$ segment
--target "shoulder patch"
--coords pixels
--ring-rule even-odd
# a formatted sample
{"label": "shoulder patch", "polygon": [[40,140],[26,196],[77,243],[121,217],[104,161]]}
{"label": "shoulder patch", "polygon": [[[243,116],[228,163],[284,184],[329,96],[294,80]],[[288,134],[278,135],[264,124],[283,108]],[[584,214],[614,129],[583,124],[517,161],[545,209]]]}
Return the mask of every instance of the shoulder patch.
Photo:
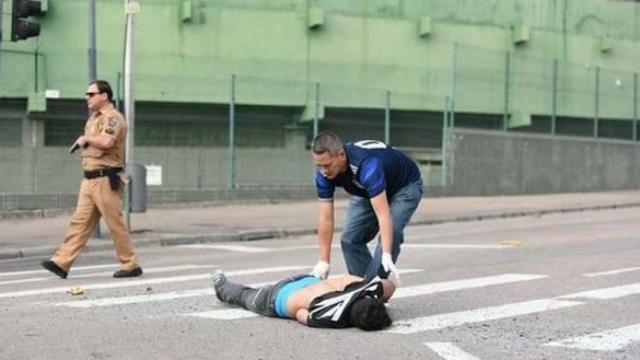
{"label": "shoulder patch", "polygon": [[110,127],[114,127],[118,125],[118,119],[116,117],[112,117],[108,119],[108,124]]}

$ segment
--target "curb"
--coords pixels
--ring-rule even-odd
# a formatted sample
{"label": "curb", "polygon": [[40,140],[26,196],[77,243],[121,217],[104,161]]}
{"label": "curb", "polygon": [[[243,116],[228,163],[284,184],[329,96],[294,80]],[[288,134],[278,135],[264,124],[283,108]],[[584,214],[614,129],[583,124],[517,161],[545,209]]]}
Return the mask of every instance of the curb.
{"label": "curb", "polygon": [[[168,246],[186,245],[202,243],[254,241],[268,239],[273,239],[297,236],[311,235],[316,233],[316,227],[302,227],[287,229],[258,229],[229,233],[174,234],[166,233],[156,235],[152,237],[132,237],[135,247]],[[601,205],[562,208],[538,210],[518,211],[447,217],[437,219],[412,221],[408,226],[425,225],[435,225],[447,223],[480,221],[485,220],[502,219],[531,216],[537,216],[588,211],[611,210],[636,207],[640,207],[640,202],[632,202],[632,203]],[[29,247],[0,250],[0,261],[4,260],[42,256],[49,256],[55,252],[58,246],[35,246]],[[100,251],[113,249],[113,244],[109,242],[89,244],[84,251]],[[336,227],[336,231],[340,231],[342,227]]]}

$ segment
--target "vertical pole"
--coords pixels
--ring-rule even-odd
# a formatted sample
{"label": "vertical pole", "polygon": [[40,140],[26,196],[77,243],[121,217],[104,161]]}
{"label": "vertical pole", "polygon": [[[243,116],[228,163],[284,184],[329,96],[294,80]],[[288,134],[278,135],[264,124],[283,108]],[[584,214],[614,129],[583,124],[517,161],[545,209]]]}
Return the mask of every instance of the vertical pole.
{"label": "vertical pole", "polygon": [[554,59],[553,64],[553,68],[552,91],[552,105],[551,126],[551,130],[550,128],[551,135],[555,135],[557,126],[556,120],[557,112],[557,107],[558,85],[558,70],[559,64],[558,59]]}
{"label": "vertical pole", "polygon": [[510,83],[511,61],[511,53],[507,50],[505,60],[505,79],[504,102],[503,121],[502,130],[507,132],[508,128],[508,124],[510,107],[509,104]]}
{"label": "vertical pole", "polygon": [[120,111],[122,110],[121,105],[122,99],[121,89],[122,83],[122,74],[121,72],[117,72],[117,76],[116,97],[116,108]]}
{"label": "vertical pole", "polygon": [[443,117],[442,132],[442,139],[441,144],[442,148],[441,153],[441,180],[442,186],[447,186],[447,160],[446,156],[447,148],[447,128],[449,113],[448,115],[449,102],[449,98],[447,95],[444,99]]}
{"label": "vertical pole", "polygon": [[633,103],[633,141],[637,141],[638,139],[638,84],[638,73],[634,73],[634,87],[633,98],[634,96]]}
{"label": "vertical pole", "polygon": [[455,127],[455,110],[457,79],[457,67],[458,47],[458,43],[454,43],[452,52],[451,75],[451,96],[449,100],[449,108],[450,126],[451,128]]}
{"label": "vertical pole", "polygon": [[[38,92],[39,85],[38,82],[39,78],[38,69],[38,49],[37,46],[34,52],[34,92]],[[1,28],[0,30],[1,32]]]}
{"label": "vertical pole", "polygon": [[92,81],[96,80],[97,76],[96,43],[96,13],[95,0],[89,0],[89,12],[88,16],[89,20],[89,27],[88,31],[89,39],[88,53],[89,75],[89,80]]}
{"label": "vertical pole", "polygon": [[598,137],[599,123],[599,97],[600,75],[600,68],[598,65],[595,70],[595,88],[594,111],[594,126],[593,137],[596,138]]}
{"label": "vertical pole", "polygon": [[134,157],[135,122],[135,111],[134,90],[132,78],[132,74],[134,67],[134,31],[136,8],[137,2],[134,0],[127,0],[126,28],[125,37],[126,37],[125,44],[124,75],[124,98],[125,116],[128,123],[127,141],[126,162],[128,163],[133,161]]}
{"label": "vertical pole", "polygon": [[235,137],[235,95],[236,75],[232,75],[231,80],[231,89],[229,111],[229,181],[228,188],[232,190],[235,188],[236,181],[235,176],[236,176],[235,171],[235,145],[234,141]]}
{"label": "vertical pole", "polygon": [[[3,30],[2,32],[3,26],[3,20],[4,16],[1,14],[4,14],[3,0],[0,0],[0,60],[2,56],[2,49],[1,49]],[[2,84],[1,73],[2,75],[2,70],[1,61],[0,64],[0,84]]]}
{"label": "vertical pole", "polygon": [[[125,165],[132,164],[134,160],[135,136],[135,101],[132,74],[134,67],[134,34],[135,16],[139,10],[139,3],[135,0],[126,0],[125,17],[125,41],[123,78],[124,84],[124,105],[125,115],[128,125],[128,129],[126,139]],[[130,231],[130,209],[132,194],[131,195],[132,186],[130,181],[127,187],[127,198],[126,213],[127,226]]]}
{"label": "vertical pole", "polygon": [[320,86],[319,82],[315,82],[315,109],[313,127],[313,136],[314,140],[315,138],[318,134],[319,130],[319,119],[320,97]]}
{"label": "vertical pole", "polygon": [[390,144],[390,97],[391,93],[387,89],[386,93],[385,110],[385,142],[386,144]]}

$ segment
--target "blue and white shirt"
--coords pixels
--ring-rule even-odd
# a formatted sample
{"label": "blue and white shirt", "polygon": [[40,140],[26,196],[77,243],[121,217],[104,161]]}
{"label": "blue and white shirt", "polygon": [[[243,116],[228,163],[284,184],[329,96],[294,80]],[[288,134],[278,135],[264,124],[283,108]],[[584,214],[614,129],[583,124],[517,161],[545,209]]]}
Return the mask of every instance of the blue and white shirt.
{"label": "blue and white shirt", "polygon": [[364,140],[345,144],[344,149],[347,157],[348,167],[346,172],[340,174],[333,179],[328,179],[318,170],[316,174],[316,182],[317,192],[320,199],[330,199],[334,197],[335,187],[343,187],[347,193],[369,199],[374,197],[386,190],[388,197],[392,197],[396,192],[405,186],[420,179],[421,175],[415,162],[404,153],[382,142],[374,140]]}

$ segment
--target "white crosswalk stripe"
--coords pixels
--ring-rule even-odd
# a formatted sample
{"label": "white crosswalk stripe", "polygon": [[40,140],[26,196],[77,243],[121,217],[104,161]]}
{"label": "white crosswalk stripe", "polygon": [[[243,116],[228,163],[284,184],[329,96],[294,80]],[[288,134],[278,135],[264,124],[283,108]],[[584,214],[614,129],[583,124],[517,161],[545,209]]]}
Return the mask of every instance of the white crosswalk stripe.
{"label": "white crosswalk stripe", "polygon": [[606,288],[596,289],[564,295],[557,298],[561,299],[576,299],[581,298],[601,300],[613,299],[627,296],[640,294],[640,283],[635,283],[626,285]]}
{"label": "white crosswalk stripe", "polygon": [[631,267],[629,268],[624,268],[606,271],[600,272],[590,273],[584,274],[581,276],[588,277],[595,277],[604,276],[615,275],[623,273],[636,271],[640,271],[640,267]]}
{"label": "white crosswalk stripe", "polygon": [[443,282],[407,287],[401,287],[397,289],[393,296],[394,299],[411,296],[425,295],[442,292],[490,286],[523,281],[542,279],[548,277],[543,275],[521,274],[503,274],[500,275],[451,281]]}
{"label": "white crosswalk stripe", "polygon": [[[176,266],[154,267],[144,269],[145,274],[150,274],[166,272],[172,272],[185,270],[189,270],[211,268],[215,268],[220,266],[218,265],[178,265]],[[3,285],[15,284],[32,282],[43,281],[54,279],[58,279],[58,276],[50,276],[46,277],[42,277],[21,279],[17,279],[5,281],[0,281],[0,286]],[[97,273],[92,273],[76,275],[71,276],[73,280],[102,276],[109,276],[113,273],[109,272],[95,272]]]}
{"label": "white crosswalk stripe", "polygon": [[[250,246],[234,245],[212,244],[191,244],[187,245],[180,245],[181,248],[196,249],[221,250],[226,251],[250,253],[279,252],[287,251],[304,250],[310,249],[315,250],[319,249],[317,245],[302,245],[283,247],[266,247]],[[491,244],[436,244],[404,243],[402,248],[423,249],[460,249],[483,250],[509,249],[514,247],[513,245]],[[339,248],[339,245],[335,244],[331,248]],[[372,243],[370,247],[375,247],[375,243]]]}
{"label": "white crosswalk stripe", "polygon": [[[190,244],[188,245],[182,245],[176,246],[181,248],[194,249],[220,250],[229,251],[249,253],[279,252],[284,251],[306,250],[309,249],[317,250],[319,245],[301,245],[282,247],[267,247],[251,246],[235,245],[213,244]],[[338,249],[340,245],[334,244],[330,248]]]}
{"label": "white crosswalk stripe", "polygon": [[580,305],[582,305],[582,302],[549,299],[535,300],[476,309],[472,310],[441,314],[396,321],[391,328],[387,332],[399,334],[409,334],[463,325],[463,324],[481,322],[531,314],[552,310]]}
{"label": "white crosswalk stripe", "polygon": [[[28,270],[24,271],[6,272],[0,273],[0,277],[17,276],[25,275],[40,274],[52,274],[48,270],[40,269],[35,270]],[[98,269],[111,268],[115,269],[119,266],[115,264],[105,264],[103,265],[79,266],[73,266],[73,272],[80,271]]]}
{"label": "white crosswalk stripe", "polygon": [[485,245],[481,244],[402,244],[403,248],[411,248],[440,249],[471,249],[484,250],[507,249],[514,248],[514,245],[488,244]]}
{"label": "white crosswalk stripe", "polygon": [[635,324],[627,326],[590,334],[583,336],[555,341],[544,345],[549,346],[575,348],[587,350],[614,351],[620,350],[634,343],[640,341],[640,324]]}
{"label": "white crosswalk stripe", "polygon": [[42,281],[50,280],[54,279],[58,279],[58,277],[56,276],[49,276],[45,277],[41,277],[24,279],[16,279],[10,280],[0,281],[0,286],[5,285],[10,285],[26,283]]}
{"label": "white crosswalk stripe", "polygon": [[198,249],[223,250],[228,251],[242,252],[251,253],[259,253],[272,251],[273,249],[262,247],[252,246],[230,245],[203,244],[192,244],[188,245],[180,245],[179,247],[183,248]]}
{"label": "white crosswalk stripe", "polygon": [[215,291],[211,288],[209,289],[200,289],[180,291],[165,293],[120,297],[115,297],[98,299],[74,301],[54,303],[55,306],[73,307],[80,308],[100,307],[109,306],[130,304],[150,302],[179,299],[183,298],[203,296],[215,296]]}
{"label": "white crosswalk stripe", "polygon": [[[109,289],[129,287],[145,285],[160,284],[191,281],[196,280],[208,279],[211,275],[210,273],[197,274],[147,279],[147,278],[132,280],[121,280],[116,282],[112,282],[93,284],[86,284],[81,286],[86,290],[97,289]],[[38,295],[59,293],[63,293],[69,290],[69,285],[62,287],[57,287],[36,289],[8,292],[0,292],[0,298],[11,298]],[[252,274],[265,272],[288,271],[294,271],[309,268],[306,266],[284,266],[282,267],[277,267],[257,269],[242,270],[242,274]]]}
{"label": "white crosswalk stripe", "polygon": [[446,360],[480,360],[480,359],[464,351],[457,347],[453,344],[448,342],[428,342],[424,344],[431,349],[439,355]]}

